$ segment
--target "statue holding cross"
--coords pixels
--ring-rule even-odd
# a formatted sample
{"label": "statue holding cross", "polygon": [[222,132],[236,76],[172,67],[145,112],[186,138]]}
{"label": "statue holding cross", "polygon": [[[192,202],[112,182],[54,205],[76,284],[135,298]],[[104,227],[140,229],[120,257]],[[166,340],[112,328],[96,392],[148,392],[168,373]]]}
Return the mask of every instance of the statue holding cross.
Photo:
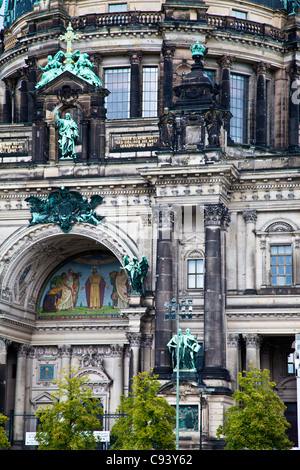
{"label": "statue holding cross", "polygon": [[73,41],[78,40],[82,37],[78,34],[75,34],[72,27],[71,22],[69,22],[66,32],[64,35],[60,35],[59,40],[61,41],[65,41],[67,46],[67,50],[65,54],[65,59],[64,63],[66,67],[67,68],[68,68],[68,64],[73,64],[74,62],[72,56],[73,56],[72,45]]}

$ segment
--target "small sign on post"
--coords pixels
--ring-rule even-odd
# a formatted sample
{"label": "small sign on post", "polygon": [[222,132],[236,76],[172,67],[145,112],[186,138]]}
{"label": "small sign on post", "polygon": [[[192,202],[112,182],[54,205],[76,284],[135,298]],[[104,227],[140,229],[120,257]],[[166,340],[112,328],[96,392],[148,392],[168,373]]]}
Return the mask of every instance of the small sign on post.
{"label": "small sign on post", "polygon": [[32,446],[38,446],[39,444],[39,442],[35,439],[36,433],[37,432],[26,432],[25,441],[25,445]]}
{"label": "small sign on post", "polygon": [[94,431],[94,433],[93,433],[96,439],[100,442],[109,442],[110,440],[110,431]]}

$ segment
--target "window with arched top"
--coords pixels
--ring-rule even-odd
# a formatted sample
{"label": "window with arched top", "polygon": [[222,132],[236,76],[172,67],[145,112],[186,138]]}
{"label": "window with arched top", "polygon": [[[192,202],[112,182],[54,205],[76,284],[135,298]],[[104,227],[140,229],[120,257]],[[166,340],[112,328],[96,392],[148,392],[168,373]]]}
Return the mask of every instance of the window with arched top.
{"label": "window with arched top", "polygon": [[204,254],[196,249],[195,251],[189,252],[186,257],[187,275],[187,281],[186,286],[188,290],[203,289],[204,287]]}
{"label": "window with arched top", "polygon": [[298,263],[300,242],[300,232],[292,222],[283,220],[277,220],[265,225],[262,231],[257,233],[260,239],[260,248],[262,253],[261,282],[262,286],[274,288],[288,288],[294,286],[300,285],[300,279],[299,274],[295,268]]}

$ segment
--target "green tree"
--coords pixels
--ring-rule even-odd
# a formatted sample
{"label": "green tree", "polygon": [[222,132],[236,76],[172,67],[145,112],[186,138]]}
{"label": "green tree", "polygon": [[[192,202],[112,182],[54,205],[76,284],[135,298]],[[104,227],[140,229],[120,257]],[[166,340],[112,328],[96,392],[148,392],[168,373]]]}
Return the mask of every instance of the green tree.
{"label": "green tree", "polygon": [[98,399],[92,397],[92,390],[86,385],[87,377],[79,377],[78,372],[74,368],[68,373],[62,372],[60,379],[54,381],[58,387],[58,391],[52,394],[54,405],[48,405],[38,410],[36,414],[40,421],[36,438],[39,443],[38,450],[93,450],[97,445],[97,441],[93,433],[94,430],[101,430],[102,426],[98,418],[103,412],[99,405]]}
{"label": "green tree", "polygon": [[156,396],[160,386],[156,376],[148,372],[144,372],[135,377],[131,393],[127,397],[121,396],[121,403],[117,410],[122,416],[118,418],[111,431],[111,442],[114,442],[111,449],[136,450],[148,450],[152,449],[161,450],[171,450],[175,449],[175,437],[174,433],[175,419],[175,409],[167,402],[165,398]]}
{"label": "green tree", "polygon": [[9,448],[10,446],[10,444],[7,438],[6,433],[6,432],[3,426],[5,423],[5,422],[9,420],[9,418],[0,413],[0,449]]}
{"label": "green tree", "polygon": [[250,364],[249,371],[238,374],[238,379],[239,389],[233,394],[236,404],[229,408],[225,413],[225,421],[224,426],[219,426],[217,433],[218,438],[224,436],[227,450],[240,450],[244,449],[255,450],[289,450],[293,445],[286,436],[285,432],[290,425],[287,421],[283,414],[286,407],[275,393],[274,388],[276,384],[270,380],[269,371],[265,370],[262,371]]}

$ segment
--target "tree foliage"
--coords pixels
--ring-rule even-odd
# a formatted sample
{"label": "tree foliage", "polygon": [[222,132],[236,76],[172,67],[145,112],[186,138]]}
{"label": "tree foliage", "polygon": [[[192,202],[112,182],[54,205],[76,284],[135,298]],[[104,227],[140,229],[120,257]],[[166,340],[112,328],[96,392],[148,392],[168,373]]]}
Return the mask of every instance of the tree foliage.
{"label": "tree foliage", "polygon": [[275,393],[274,388],[276,384],[270,380],[269,371],[256,368],[251,364],[248,372],[238,373],[238,379],[239,389],[233,394],[236,404],[229,408],[225,413],[225,422],[224,426],[219,426],[217,433],[217,437],[224,436],[227,450],[240,450],[244,449],[255,450],[289,450],[293,445],[286,436],[285,432],[290,425],[287,421],[283,414],[286,407]]}
{"label": "tree foliage", "polygon": [[9,418],[0,413],[0,449],[9,448],[10,446],[10,442],[9,442],[7,437],[6,432],[3,426],[5,423],[5,422],[9,420]]}
{"label": "tree foliage", "polygon": [[92,390],[86,385],[87,377],[78,377],[76,369],[72,369],[69,373],[62,372],[60,380],[53,381],[58,385],[58,391],[52,395],[54,401],[53,405],[48,405],[38,410],[36,414],[40,421],[36,438],[39,443],[38,450],[93,450],[97,445],[97,441],[93,434],[94,430],[101,430],[102,426],[99,420],[98,416],[103,413],[102,408],[99,407],[99,400],[92,397]]}
{"label": "tree foliage", "polygon": [[116,412],[122,414],[112,428],[111,433],[111,442],[115,441],[111,448],[115,449],[132,450],[148,450],[152,449],[163,450],[171,450],[175,449],[175,440],[174,429],[176,417],[174,407],[168,404],[165,398],[156,396],[160,385],[158,381],[156,380],[158,376],[152,375],[148,372],[144,372],[135,377],[131,393],[127,397],[121,396],[121,403]]}

